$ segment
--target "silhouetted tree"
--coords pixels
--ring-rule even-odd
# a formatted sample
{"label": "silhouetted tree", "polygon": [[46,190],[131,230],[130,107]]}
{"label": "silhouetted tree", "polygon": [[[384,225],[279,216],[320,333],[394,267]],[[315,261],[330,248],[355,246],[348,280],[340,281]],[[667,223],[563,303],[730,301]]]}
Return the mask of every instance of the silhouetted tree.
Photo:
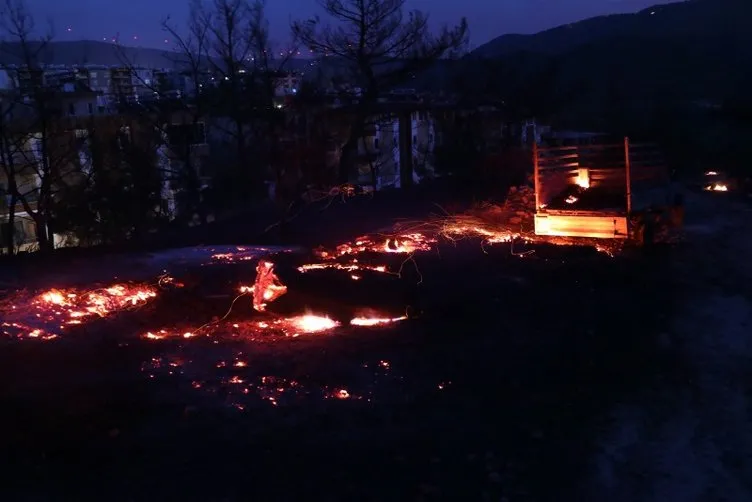
{"label": "silhouetted tree", "polygon": [[[265,16],[265,2],[261,0],[195,0],[191,7],[191,22],[208,28],[208,59],[212,73],[216,76],[217,84],[212,101],[217,117],[213,124],[227,141],[227,147],[235,153],[234,171],[226,178],[228,182],[223,188],[228,195],[235,191],[238,198],[247,198],[247,184],[253,189],[258,189],[279,151],[277,130],[283,122],[283,114],[275,105],[275,93],[276,79],[285,72],[288,61],[296,51],[289,48],[282,49],[274,47],[269,37],[268,23]],[[218,119],[220,115],[228,120]]]}
{"label": "silhouetted tree", "polygon": [[340,65],[352,84],[363,89],[357,100],[347,141],[342,148],[338,171],[339,183],[347,183],[354,165],[359,141],[363,138],[369,117],[375,110],[379,95],[429,67],[437,60],[465,46],[467,41],[467,24],[464,17],[456,27],[443,27],[432,34],[428,24],[428,16],[419,11],[404,12],[405,0],[319,0],[320,4],[333,24],[324,24],[317,18],[293,23],[292,30],[298,40],[317,54],[331,57],[330,61],[335,65]]}
{"label": "silhouetted tree", "polygon": [[[3,168],[8,179],[12,199],[20,203],[26,213],[35,221],[38,248],[43,252],[51,251],[54,247],[53,220],[56,193],[68,183],[72,161],[77,155],[80,141],[70,135],[70,130],[62,119],[60,95],[57,90],[46,85],[40,55],[48,45],[52,35],[44,36],[37,40],[32,39],[35,29],[34,20],[28,11],[23,0],[4,0],[0,17],[6,38],[3,42],[3,48],[9,58],[18,60],[17,66],[5,68],[16,81],[16,88],[9,93],[14,101],[10,108],[14,113],[13,121],[5,120],[3,126]],[[23,174],[36,180],[30,187],[22,186],[17,181]]]}

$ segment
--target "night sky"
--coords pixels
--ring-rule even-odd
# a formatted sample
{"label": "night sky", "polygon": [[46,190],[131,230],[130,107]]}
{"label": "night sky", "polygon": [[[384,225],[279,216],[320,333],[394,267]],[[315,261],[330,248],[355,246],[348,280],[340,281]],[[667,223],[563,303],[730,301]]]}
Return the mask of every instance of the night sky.
{"label": "night sky", "polygon": [[[597,15],[621,12],[633,12],[656,4],[669,3],[676,0],[407,0],[407,6],[429,12],[433,23],[450,23],[464,16],[468,18],[471,32],[471,45],[476,46],[505,33],[530,33]],[[34,15],[38,26],[46,25],[48,18],[53,20],[56,40],[110,39],[119,33],[122,44],[157,47],[169,44],[159,26],[160,19],[169,14],[177,22],[185,20],[188,0],[136,0],[114,1],[90,0],[25,0]],[[316,0],[267,0],[267,16],[271,26],[273,42],[281,44],[289,40],[289,19],[305,18],[317,13]]]}

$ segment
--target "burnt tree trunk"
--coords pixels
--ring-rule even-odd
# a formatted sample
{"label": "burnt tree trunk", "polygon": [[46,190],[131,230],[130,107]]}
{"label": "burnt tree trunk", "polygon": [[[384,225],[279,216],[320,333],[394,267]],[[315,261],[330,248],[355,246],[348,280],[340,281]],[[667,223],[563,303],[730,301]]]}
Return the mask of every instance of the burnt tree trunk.
{"label": "burnt tree trunk", "polygon": [[352,127],[347,141],[342,148],[338,168],[338,176],[337,180],[339,184],[346,184],[350,182],[350,178],[358,149],[358,141],[363,137],[365,130],[364,119],[361,114],[356,120]]}
{"label": "burnt tree trunk", "polygon": [[413,165],[412,124],[410,112],[402,112],[399,117],[399,151],[400,173],[400,188],[411,188],[413,184]]}
{"label": "burnt tree trunk", "polygon": [[10,148],[7,144],[5,135],[0,132],[0,158],[5,168],[5,172],[8,183],[8,209],[7,232],[6,236],[7,240],[6,246],[8,255],[13,255],[15,251],[15,207],[18,201],[17,194],[17,186],[15,168]]}
{"label": "burnt tree trunk", "polygon": [[54,250],[54,243],[49,232],[49,223],[52,207],[52,191],[53,187],[51,178],[52,172],[50,161],[50,144],[48,120],[47,112],[46,108],[41,108],[41,121],[40,126],[41,130],[40,147],[40,152],[42,168],[42,176],[37,209],[34,219],[36,224],[36,231],[40,252],[48,253]]}
{"label": "burnt tree trunk", "polygon": [[7,240],[7,253],[9,256],[15,254],[15,209],[18,202],[16,194],[17,190],[15,178],[9,178],[9,197],[10,197],[8,205]]}

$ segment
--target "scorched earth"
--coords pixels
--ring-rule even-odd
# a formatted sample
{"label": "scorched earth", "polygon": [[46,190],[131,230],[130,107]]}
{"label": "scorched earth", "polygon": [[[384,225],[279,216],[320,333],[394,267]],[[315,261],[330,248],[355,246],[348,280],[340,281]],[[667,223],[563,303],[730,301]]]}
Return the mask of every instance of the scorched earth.
{"label": "scorched earth", "polygon": [[668,258],[662,251],[648,260],[599,243],[542,242],[523,232],[500,227],[475,214],[432,220],[318,249],[240,247],[188,248],[153,254],[108,257],[104,265],[69,270],[54,277],[54,284],[30,283],[3,296],[2,313],[3,423],[7,436],[3,488],[11,500],[63,498],[127,500],[573,500],[592,487],[593,465],[605,436],[604,421],[617,407],[658,382],[684,374],[685,367],[658,336],[671,328],[673,282],[661,273]]}

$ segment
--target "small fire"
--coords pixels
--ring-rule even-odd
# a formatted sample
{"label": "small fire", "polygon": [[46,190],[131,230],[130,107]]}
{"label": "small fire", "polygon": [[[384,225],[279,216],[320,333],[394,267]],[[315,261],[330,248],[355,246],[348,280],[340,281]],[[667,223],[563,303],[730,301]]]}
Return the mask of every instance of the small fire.
{"label": "small fire", "polygon": [[588,189],[590,186],[589,176],[588,175],[587,170],[580,170],[576,179],[574,183],[584,189]]}
{"label": "small fire", "polygon": [[573,195],[569,195],[566,199],[566,203],[570,204],[574,204],[575,203],[579,200],[578,197],[577,197]]}
{"label": "small fire", "polygon": [[714,176],[718,175],[718,172],[714,171],[707,171],[705,174],[705,176]]}
{"label": "small fire", "polygon": [[304,333],[316,333],[330,330],[339,326],[339,323],[326,316],[322,316],[311,314],[306,314],[304,315],[288,319],[287,320],[291,326],[297,330]]}
{"label": "small fire", "polygon": [[728,186],[724,184],[718,183],[716,183],[712,185],[708,185],[705,189],[706,191],[727,192],[728,190]]}

